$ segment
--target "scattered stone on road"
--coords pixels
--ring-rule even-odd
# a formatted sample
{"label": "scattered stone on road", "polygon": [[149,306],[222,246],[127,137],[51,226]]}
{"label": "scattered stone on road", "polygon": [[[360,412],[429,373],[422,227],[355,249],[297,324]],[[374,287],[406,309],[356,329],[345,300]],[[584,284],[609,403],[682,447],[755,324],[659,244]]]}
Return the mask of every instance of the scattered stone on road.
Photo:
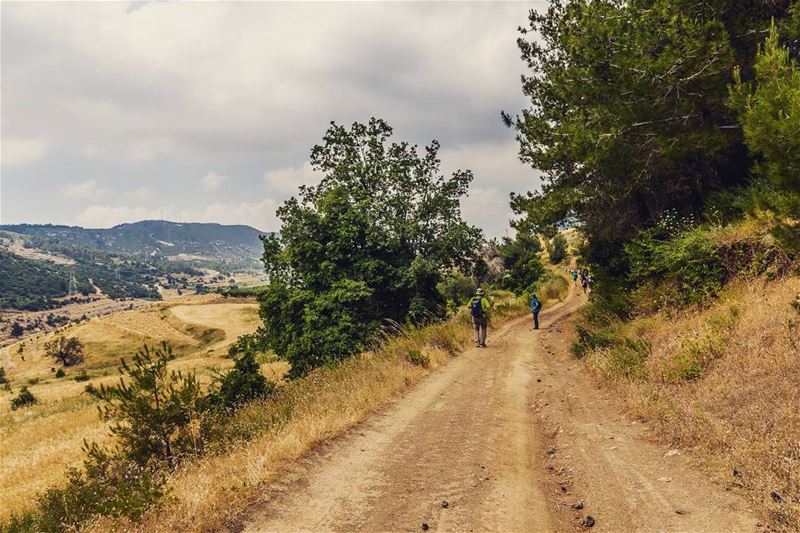
{"label": "scattered stone on road", "polygon": [[594,526],[595,524],[595,520],[591,515],[587,515],[583,520],[581,523],[582,526],[586,528],[590,528]]}
{"label": "scattered stone on road", "polygon": [[584,508],[584,506],[583,502],[578,502],[572,505],[572,507],[573,509],[580,510]]}
{"label": "scattered stone on road", "polygon": [[443,508],[448,508],[449,506],[449,502],[447,500],[443,500],[441,504]]}

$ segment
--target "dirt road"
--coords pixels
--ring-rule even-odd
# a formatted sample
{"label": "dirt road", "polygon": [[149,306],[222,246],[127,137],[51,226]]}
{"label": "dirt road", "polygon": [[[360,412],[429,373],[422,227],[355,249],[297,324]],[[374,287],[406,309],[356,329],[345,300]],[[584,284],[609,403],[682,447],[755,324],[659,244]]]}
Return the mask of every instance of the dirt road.
{"label": "dirt road", "polygon": [[[542,312],[543,330],[532,332],[529,320],[517,320],[490,334],[489,349],[471,349],[435,373],[387,409],[340,438],[325,445],[288,471],[262,504],[250,510],[241,530],[250,532],[339,531],[452,531],[543,532],[580,530],[590,514],[595,522],[593,531],[746,532],[756,531],[756,519],[748,513],[741,499],[708,482],[681,454],[665,454],[665,449],[642,438],[643,428],[618,414],[617,406],[597,397],[579,367],[565,355],[566,329],[562,322],[583,304],[583,297],[573,293],[565,302]],[[584,509],[573,511],[571,504],[584,501]]]}

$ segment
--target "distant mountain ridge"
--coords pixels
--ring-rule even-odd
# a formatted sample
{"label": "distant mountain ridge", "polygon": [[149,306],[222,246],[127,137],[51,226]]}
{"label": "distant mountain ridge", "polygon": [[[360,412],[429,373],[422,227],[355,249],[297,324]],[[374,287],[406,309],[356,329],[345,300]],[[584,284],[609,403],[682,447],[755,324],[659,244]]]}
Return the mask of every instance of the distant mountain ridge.
{"label": "distant mountain ridge", "polygon": [[0,231],[12,232],[33,239],[37,245],[46,248],[48,244],[69,245],[95,249],[110,253],[122,254],[142,258],[162,258],[220,262],[242,266],[256,266],[264,248],[258,236],[266,233],[246,225],[225,225],[214,223],[181,223],[158,220],[148,220],[118,225],[107,229],[94,229],[75,226],[22,224],[12,225],[0,225]]}

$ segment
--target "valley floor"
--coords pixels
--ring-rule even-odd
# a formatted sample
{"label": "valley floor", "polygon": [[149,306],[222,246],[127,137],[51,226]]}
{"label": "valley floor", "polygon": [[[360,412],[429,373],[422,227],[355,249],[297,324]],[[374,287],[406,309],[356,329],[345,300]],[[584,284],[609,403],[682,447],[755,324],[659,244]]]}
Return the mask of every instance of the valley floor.
{"label": "valley floor", "polygon": [[[688,457],[652,441],[643,425],[620,414],[619,405],[601,397],[580,365],[567,354],[571,318],[585,300],[573,291],[568,299],[543,311],[543,330],[533,332],[528,318],[511,322],[491,336],[488,350],[471,349],[433,374],[391,406],[341,436],[321,446],[287,470],[230,530],[255,532],[288,531],[570,531],[585,527],[591,515],[595,531],[631,531],[753,532],[761,527],[742,497],[708,480]],[[571,507],[580,501],[581,510]]]}

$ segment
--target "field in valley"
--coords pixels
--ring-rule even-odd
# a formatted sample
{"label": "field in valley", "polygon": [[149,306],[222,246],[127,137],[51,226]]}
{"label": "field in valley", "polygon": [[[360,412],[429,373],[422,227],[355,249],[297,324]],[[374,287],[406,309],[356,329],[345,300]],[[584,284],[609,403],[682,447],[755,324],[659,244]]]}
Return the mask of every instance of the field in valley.
{"label": "field in valley", "polygon": [[[143,344],[170,343],[177,357],[171,366],[177,369],[196,371],[202,382],[209,382],[215,370],[226,368],[233,364],[225,357],[229,345],[240,335],[254,332],[260,322],[255,301],[225,299],[217,295],[185,297],[175,302],[158,304],[142,309],[121,312],[66,326],[57,332],[76,337],[84,344],[86,357],[83,364],[66,369],[66,376],[57,379],[54,372],[61,366],[45,355],[43,346],[55,333],[42,334],[0,349],[0,367],[5,368],[11,387],[0,391],[0,439],[3,443],[0,453],[0,484],[3,488],[3,504],[0,508],[0,520],[6,519],[12,513],[30,506],[38,493],[62,479],[67,466],[80,464],[83,440],[102,442],[108,438],[106,425],[99,420],[96,401],[84,393],[86,385],[117,382],[119,358],[132,356]],[[11,410],[10,401],[26,384],[39,402],[34,406]],[[277,378],[282,372],[282,363],[273,363],[265,371]],[[74,377],[85,372],[89,380],[75,381]]]}

